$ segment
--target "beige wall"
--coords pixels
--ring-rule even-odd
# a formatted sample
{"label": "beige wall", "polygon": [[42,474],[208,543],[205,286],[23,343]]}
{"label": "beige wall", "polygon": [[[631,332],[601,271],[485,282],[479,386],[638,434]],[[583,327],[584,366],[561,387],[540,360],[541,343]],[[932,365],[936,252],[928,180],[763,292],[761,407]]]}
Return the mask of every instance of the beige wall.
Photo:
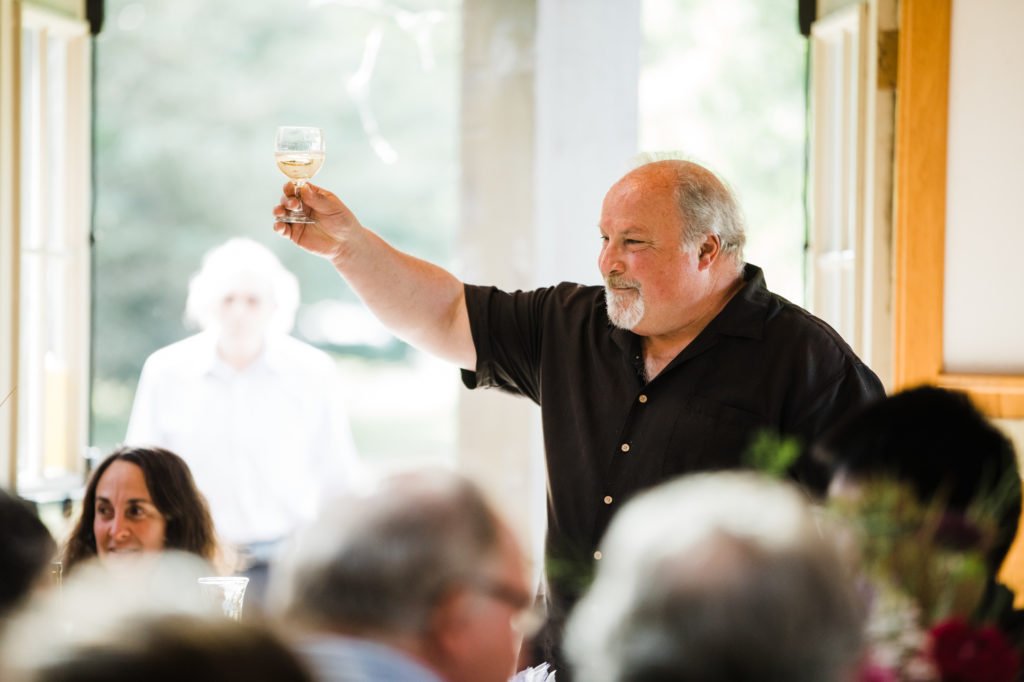
{"label": "beige wall", "polygon": [[1024,375],[1024,309],[1013,296],[1020,288],[1020,256],[1024,251],[1024,221],[1020,209],[1020,193],[1024,183],[1024,41],[1019,40],[1024,24],[1024,3],[1019,0],[954,0],[951,45],[947,210],[943,364],[946,372]]}
{"label": "beige wall", "polygon": [[[1024,69],[1024,45],[1018,38],[1024,23],[1024,5],[1018,0],[954,0],[952,17],[949,136],[944,334],[944,365],[947,371],[974,371],[1013,374],[1024,374],[1024,310],[1019,302],[1020,254],[1024,252],[1024,222],[1019,207],[1019,192],[1024,183],[1024,90],[1020,80]],[[1024,420],[1002,419],[997,422],[1013,440],[1024,462]]]}

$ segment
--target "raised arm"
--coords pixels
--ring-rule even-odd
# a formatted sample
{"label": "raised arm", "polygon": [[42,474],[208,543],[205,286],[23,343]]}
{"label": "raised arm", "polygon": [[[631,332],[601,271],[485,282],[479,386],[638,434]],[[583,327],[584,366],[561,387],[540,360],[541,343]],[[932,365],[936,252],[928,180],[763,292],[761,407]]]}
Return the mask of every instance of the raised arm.
{"label": "raised arm", "polygon": [[[275,223],[274,230],[306,250],[328,259],[373,313],[397,336],[417,347],[466,369],[475,369],[476,353],[471,335],[462,282],[442,268],[395,249],[374,233],[362,226],[354,215],[332,192],[308,183],[300,191],[305,212],[317,222],[312,224]],[[288,182],[280,204],[273,210],[275,217],[298,207],[292,184]]]}

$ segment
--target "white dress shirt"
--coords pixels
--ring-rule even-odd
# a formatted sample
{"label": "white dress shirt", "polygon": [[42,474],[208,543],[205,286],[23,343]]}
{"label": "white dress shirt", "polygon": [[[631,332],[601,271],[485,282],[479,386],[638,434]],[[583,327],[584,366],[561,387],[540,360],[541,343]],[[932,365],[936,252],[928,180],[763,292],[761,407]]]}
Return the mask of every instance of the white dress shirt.
{"label": "white dress shirt", "polygon": [[359,475],[359,465],[346,416],[341,405],[336,365],[327,354],[289,336],[279,335],[268,339],[262,354],[244,370],[236,370],[217,357],[215,335],[206,331],[158,350],[147,359],[139,381],[126,438],[128,445],[157,445],[177,453],[189,464],[196,482],[207,499],[220,538],[239,545],[280,539],[314,515],[323,499],[343,492]]}

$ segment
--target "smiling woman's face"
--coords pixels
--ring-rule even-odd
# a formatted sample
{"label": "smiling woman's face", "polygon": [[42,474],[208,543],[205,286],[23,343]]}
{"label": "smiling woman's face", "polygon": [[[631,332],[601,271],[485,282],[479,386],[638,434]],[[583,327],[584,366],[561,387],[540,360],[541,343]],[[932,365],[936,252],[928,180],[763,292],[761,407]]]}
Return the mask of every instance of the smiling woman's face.
{"label": "smiling woman's face", "polygon": [[163,550],[165,543],[166,521],[153,502],[141,468],[133,463],[117,459],[106,469],[97,484],[93,527],[98,557],[104,561],[115,555]]}

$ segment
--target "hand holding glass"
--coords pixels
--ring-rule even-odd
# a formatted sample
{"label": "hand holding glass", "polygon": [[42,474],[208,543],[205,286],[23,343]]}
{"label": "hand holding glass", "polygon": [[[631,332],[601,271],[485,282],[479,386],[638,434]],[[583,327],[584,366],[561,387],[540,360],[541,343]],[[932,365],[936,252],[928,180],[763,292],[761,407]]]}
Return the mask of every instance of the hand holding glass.
{"label": "hand holding glass", "polygon": [[275,158],[278,168],[293,181],[296,198],[300,204],[297,210],[290,210],[284,215],[277,218],[278,222],[310,224],[316,222],[305,215],[301,203],[300,191],[302,186],[319,171],[324,161],[325,155],[324,139],[321,129],[313,127],[302,127],[284,126],[277,129],[275,148]]}

